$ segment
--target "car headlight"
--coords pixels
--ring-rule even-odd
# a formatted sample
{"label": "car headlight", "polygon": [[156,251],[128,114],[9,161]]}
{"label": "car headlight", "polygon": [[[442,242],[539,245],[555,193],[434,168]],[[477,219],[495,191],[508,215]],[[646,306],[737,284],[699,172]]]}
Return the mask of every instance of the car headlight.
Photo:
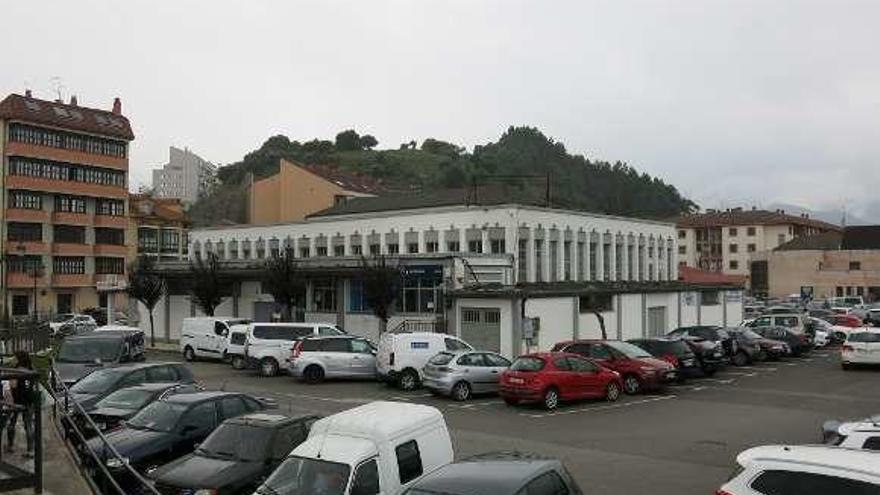
{"label": "car headlight", "polygon": [[219,491],[215,489],[199,489],[195,491],[193,495],[216,495]]}
{"label": "car headlight", "polygon": [[130,459],[126,457],[120,458],[113,457],[106,461],[106,466],[109,468],[115,468],[113,469],[122,468],[124,465],[129,464]]}

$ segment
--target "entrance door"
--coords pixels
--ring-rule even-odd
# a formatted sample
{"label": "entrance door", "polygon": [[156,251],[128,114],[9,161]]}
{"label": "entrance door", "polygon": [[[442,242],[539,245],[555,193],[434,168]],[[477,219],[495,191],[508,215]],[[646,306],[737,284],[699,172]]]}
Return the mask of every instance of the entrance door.
{"label": "entrance door", "polygon": [[661,336],[665,335],[667,331],[666,328],[667,319],[666,314],[666,306],[648,307],[648,336]]}
{"label": "entrance door", "polygon": [[461,308],[461,338],[478,350],[486,350],[496,352],[500,352],[500,340],[501,336],[500,317],[500,310],[496,308]]}

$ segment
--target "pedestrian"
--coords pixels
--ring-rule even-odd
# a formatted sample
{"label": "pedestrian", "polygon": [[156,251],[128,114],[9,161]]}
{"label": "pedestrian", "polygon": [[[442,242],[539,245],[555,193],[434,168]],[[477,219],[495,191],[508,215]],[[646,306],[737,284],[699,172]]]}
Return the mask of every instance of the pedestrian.
{"label": "pedestrian", "polygon": [[[34,395],[33,390],[36,385],[31,378],[17,378],[9,381],[14,408],[10,414],[7,426],[7,438],[6,453],[14,453],[14,444],[16,433],[17,419],[21,416],[26,438],[26,458],[32,458],[34,454],[33,416],[36,409],[33,400]],[[29,354],[25,351],[15,351],[16,368],[33,370]]]}

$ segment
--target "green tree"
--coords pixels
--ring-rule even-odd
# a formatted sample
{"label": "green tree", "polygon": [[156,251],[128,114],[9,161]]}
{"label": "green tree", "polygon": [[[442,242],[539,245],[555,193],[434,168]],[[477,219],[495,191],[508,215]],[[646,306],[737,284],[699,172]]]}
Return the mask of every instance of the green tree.
{"label": "green tree", "polygon": [[350,129],[341,132],[336,135],[335,142],[335,148],[340,151],[355,151],[362,150],[361,139],[358,133],[354,129]]}
{"label": "green tree", "polygon": [[221,269],[218,257],[213,253],[208,253],[205,259],[198,256],[190,264],[190,294],[193,301],[200,310],[207,316],[214,316],[214,311],[222,302],[229,293],[229,283],[221,277]]}
{"label": "green tree", "polygon": [[394,302],[397,298],[402,284],[402,269],[395,263],[389,263],[385,255],[377,255],[371,258],[361,257],[361,271],[360,275],[362,280],[364,298],[376,317],[380,320],[380,333],[384,333],[387,329],[387,323],[393,309]]}
{"label": "green tree", "polygon": [[128,283],[127,292],[129,296],[143,304],[148,311],[150,323],[150,334],[151,346],[155,348],[154,309],[165,293],[166,289],[165,280],[156,272],[154,261],[150,258],[142,255],[129,265],[128,276]]}
{"label": "green tree", "polygon": [[262,290],[271,294],[275,302],[283,306],[285,321],[293,321],[292,312],[297,303],[301,301],[305,293],[305,284],[298,272],[294,256],[293,248],[287,247],[282,254],[268,258],[264,264],[262,279]]}
{"label": "green tree", "polygon": [[426,152],[444,155],[454,157],[456,157],[464,153],[465,149],[454,144],[432,138],[428,138],[421,144],[421,150]]}
{"label": "green tree", "polygon": [[360,137],[359,143],[360,149],[365,150],[370,150],[378,145],[378,141],[374,136],[370,135],[365,135]]}

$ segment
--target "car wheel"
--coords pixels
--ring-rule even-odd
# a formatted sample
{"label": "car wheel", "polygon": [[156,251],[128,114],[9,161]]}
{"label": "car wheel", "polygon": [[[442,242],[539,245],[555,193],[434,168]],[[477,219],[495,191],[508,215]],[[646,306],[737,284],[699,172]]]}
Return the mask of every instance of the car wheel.
{"label": "car wheel", "polygon": [[270,358],[264,358],[260,363],[260,374],[265,377],[270,377],[275,376],[278,372],[278,364],[274,359]]}
{"label": "car wheel", "polygon": [[186,346],[183,351],[183,356],[186,362],[194,362],[196,357],[193,348],[190,346]]}
{"label": "car wheel", "polygon": [[628,375],[624,377],[624,391],[630,395],[634,395],[640,392],[641,388],[641,384],[637,376],[633,375]]}
{"label": "car wheel", "polygon": [[543,398],[543,405],[545,409],[550,410],[554,410],[558,407],[559,399],[559,394],[557,389],[553,387],[549,387],[544,393]]}
{"label": "car wheel", "polygon": [[402,372],[398,381],[398,385],[402,390],[409,391],[413,390],[417,388],[419,382],[419,378],[417,374],[414,370],[408,369]]}
{"label": "car wheel", "polygon": [[232,359],[231,363],[233,368],[237,370],[245,369],[246,365],[246,363],[245,359],[241,356],[236,355],[232,357]]}
{"label": "car wheel", "polygon": [[303,375],[304,378],[307,383],[315,384],[323,381],[324,377],[324,373],[323,369],[319,366],[315,365],[310,365],[304,370]]}
{"label": "car wheel", "polygon": [[733,356],[732,361],[735,366],[746,366],[749,362],[749,358],[747,354],[743,351],[739,351]]}
{"label": "car wheel", "polygon": [[620,396],[620,386],[615,382],[610,382],[606,388],[606,392],[605,396],[606,400],[610,402],[614,402],[618,400]]}
{"label": "car wheel", "polygon": [[466,401],[470,398],[471,394],[471,388],[468,383],[464,381],[460,381],[455,384],[452,389],[452,398],[458,401]]}

